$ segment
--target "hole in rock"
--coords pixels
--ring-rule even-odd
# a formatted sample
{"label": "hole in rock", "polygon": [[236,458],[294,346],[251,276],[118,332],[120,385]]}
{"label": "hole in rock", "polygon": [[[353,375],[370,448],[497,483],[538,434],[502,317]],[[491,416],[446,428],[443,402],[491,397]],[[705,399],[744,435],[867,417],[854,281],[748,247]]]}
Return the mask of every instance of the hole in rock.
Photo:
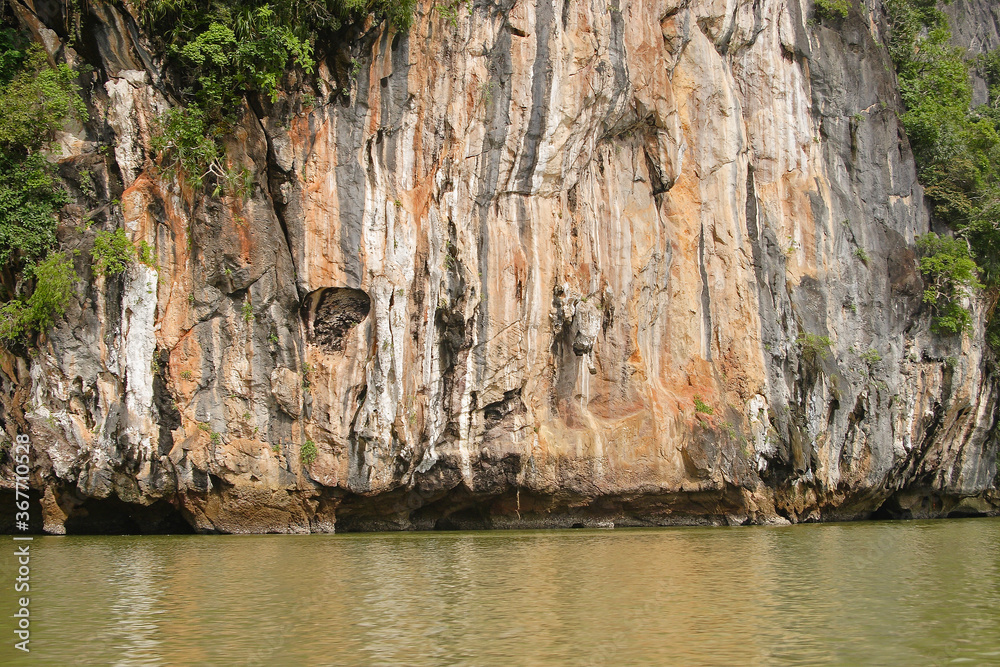
{"label": "hole in rock", "polygon": [[189,534],[195,531],[183,517],[183,513],[165,500],[159,500],[147,506],[125,502],[115,497],[110,497],[105,499],[93,498],[89,499],[73,510],[64,523],[67,534]]}
{"label": "hole in rock", "polygon": [[349,288],[328,287],[315,290],[307,295],[303,301],[300,312],[306,325],[308,341],[330,352],[340,352],[344,349],[346,338],[350,331],[367,317],[371,306],[370,298],[363,290]]}

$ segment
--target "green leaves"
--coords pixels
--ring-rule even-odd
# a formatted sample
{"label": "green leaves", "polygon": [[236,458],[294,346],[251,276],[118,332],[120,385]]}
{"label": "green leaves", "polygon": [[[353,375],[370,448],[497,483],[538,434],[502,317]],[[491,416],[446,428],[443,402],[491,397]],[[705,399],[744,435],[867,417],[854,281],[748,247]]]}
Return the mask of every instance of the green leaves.
{"label": "green leaves", "polygon": [[[22,51],[12,46],[13,38],[5,31],[0,40],[8,48],[0,50],[0,74],[11,77],[0,88],[0,264],[12,261],[29,263],[41,256],[55,244],[56,212],[68,199],[57,183],[52,166],[38,153],[56,130],[60,129],[72,113],[85,120],[87,112],[74,83],[75,73],[66,65],[50,67],[41,48],[36,45]],[[21,66],[16,72],[9,71],[16,64]]]}
{"label": "green leaves", "polygon": [[26,40],[14,30],[9,28],[0,28],[0,84],[6,84],[16,75],[27,55]]}
{"label": "green leaves", "polygon": [[196,189],[209,186],[214,197],[228,191],[248,190],[252,185],[247,171],[226,165],[223,138],[230,130],[243,104],[243,95],[257,92],[276,101],[281,80],[287,68],[297,66],[309,74],[315,66],[311,38],[302,25],[290,22],[289,2],[247,3],[218,0],[204,5],[181,1],[170,2],[150,0],[143,7],[148,22],[166,27],[167,51],[186,86],[187,107],[168,110],[159,120],[152,145],[168,175],[180,170],[189,185]]}
{"label": "green leaves", "polygon": [[96,235],[92,252],[93,266],[95,273],[102,275],[112,275],[124,273],[136,255],[135,248],[123,228],[119,228],[112,232],[100,231]]}
{"label": "green leaves", "polygon": [[36,287],[28,301],[29,324],[40,331],[52,325],[56,316],[64,314],[65,308],[73,294],[73,285],[78,279],[72,260],[66,254],[57,252],[48,255],[35,269]]}
{"label": "green leaves", "polygon": [[847,0],[816,0],[817,13],[822,17],[831,19],[840,18],[846,18],[849,12],[850,4]]}
{"label": "green leaves", "polygon": [[951,34],[946,28],[936,28],[926,37],[918,40],[917,47],[899,68],[900,92],[908,110],[901,117],[915,151],[921,159],[928,162],[953,156],[963,150],[961,145],[972,95],[969,79],[969,64],[962,59],[962,50],[947,45]]}
{"label": "green leaves", "polygon": [[237,48],[236,36],[232,29],[220,23],[212,22],[206,30],[196,36],[194,40],[179,46],[173,46],[172,53],[189,64],[198,67],[207,67],[211,69],[221,69],[229,67],[232,63],[232,57]]}
{"label": "green leaves", "polygon": [[63,313],[73,293],[73,284],[78,279],[71,260],[66,254],[50,251],[56,244],[57,211],[69,200],[56,179],[53,167],[41,153],[57,130],[74,114],[83,121],[87,118],[87,110],[74,81],[77,75],[65,64],[50,66],[44,51],[37,45],[22,47],[18,35],[8,30],[0,30],[0,263],[12,266],[13,284],[2,284],[2,290],[7,300],[0,308],[0,343],[9,344],[22,341],[33,332],[45,330]]}
{"label": "green leaves", "polygon": [[318,451],[314,442],[310,438],[301,446],[300,455],[302,463],[307,466],[312,464],[318,456]]}
{"label": "green leaves", "polygon": [[21,157],[3,150],[0,154],[0,264],[31,262],[45,254],[56,242],[56,221],[54,213],[67,202],[66,194],[57,183],[52,166],[38,152]]}
{"label": "green leaves", "polygon": [[225,157],[222,141],[226,124],[210,122],[201,108],[193,106],[189,108],[173,108],[161,115],[155,124],[152,139],[152,147],[160,158],[160,166],[168,176],[172,177],[179,172],[187,184],[194,189],[201,189],[209,178],[214,183],[213,196],[220,196],[224,191],[244,196],[252,190],[253,178],[248,169],[224,164]]}
{"label": "green leaves", "polygon": [[49,140],[53,132],[60,129],[67,118],[74,113],[84,121],[87,117],[87,109],[79,95],[74,81],[76,74],[65,63],[50,68],[43,50],[37,46],[32,46],[28,51],[24,65],[11,81],[0,88],[0,144],[6,149],[36,151]]}
{"label": "green leaves", "polygon": [[[907,110],[900,116],[914,152],[921,182],[935,217],[949,224],[963,240],[926,235],[919,244],[923,253],[921,268],[928,286],[923,299],[934,309],[933,327],[941,333],[957,333],[971,328],[971,315],[961,304],[962,299],[981,287],[980,280],[995,288],[1000,285],[1000,50],[979,56],[974,62],[966,59],[963,50],[949,45],[951,35],[945,15],[937,9],[935,0],[885,0],[890,27],[889,48],[897,69],[900,91]],[[971,69],[975,66],[986,81],[990,97],[988,103],[972,109]]]}
{"label": "green leaves", "polygon": [[962,299],[971,297],[974,290],[985,287],[978,280],[978,267],[970,255],[968,243],[962,239],[941,237],[932,232],[917,238],[917,245],[923,255],[920,261],[920,269],[925,279],[924,302],[932,306],[935,314],[933,326],[941,333],[959,333],[971,329],[971,315],[961,304]]}
{"label": "green leaves", "polygon": [[50,254],[34,268],[35,288],[26,302],[18,299],[7,302],[0,309],[0,343],[9,344],[21,341],[32,332],[45,330],[53,324],[56,317],[63,315],[66,307],[73,295],[73,285],[78,279],[71,258],[64,253],[55,252]]}
{"label": "green leaves", "polygon": [[276,11],[273,3],[260,4],[217,1],[206,6],[173,5],[164,15],[163,24],[172,18],[173,28],[168,34],[168,52],[189,85],[192,100],[212,123],[231,118],[243,94],[256,91],[275,99],[279,82],[286,69],[294,65],[311,74],[315,64],[310,36],[301,34],[301,25],[281,21],[284,13]]}
{"label": "green leaves", "polygon": [[830,354],[829,349],[833,342],[830,337],[810,333],[803,331],[797,336],[796,343],[800,350],[803,357],[808,360],[813,361],[817,359],[826,359]]}
{"label": "green leaves", "polygon": [[387,20],[401,31],[409,27],[417,0],[206,0],[133,0],[133,5],[151,33],[157,35],[179,78],[186,107],[169,111],[161,117],[153,146],[168,174],[180,169],[192,188],[210,187],[216,196],[227,190],[248,190],[252,185],[247,171],[226,165],[222,138],[232,129],[246,94],[260,94],[275,102],[286,70],[294,66],[309,74],[315,69],[314,45],[321,32],[330,35],[349,23],[361,24],[371,15],[378,21]]}
{"label": "green leaves", "polygon": [[170,109],[160,116],[154,130],[151,147],[162,157],[161,165],[171,176],[179,168],[190,185],[195,188],[200,188],[206,175],[217,172],[220,176],[224,171],[220,161],[222,156],[221,137],[221,128],[209,123],[203,110],[197,106],[186,109],[182,108]]}

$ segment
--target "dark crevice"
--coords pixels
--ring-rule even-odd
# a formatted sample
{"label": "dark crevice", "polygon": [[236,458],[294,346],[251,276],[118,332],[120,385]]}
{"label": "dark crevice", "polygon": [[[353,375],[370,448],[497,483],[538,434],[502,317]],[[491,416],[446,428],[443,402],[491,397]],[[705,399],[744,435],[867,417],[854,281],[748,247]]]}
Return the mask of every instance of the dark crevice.
{"label": "dark crevice", "polygon": [[657,197],[656,201],[658,205],[662,202],[662,195],[668,192],[674,186],[674,181],[663,178],[662,168],[651,157],[648,150],[644,149],[644,153],[653,196]]}
{"label": "dark crevice", "polygon": [[296,257],[285,215],[285,207],[284,198],[280,191],[280,183],[288,181],[288,175],[276,164],[275,151],[272,140],[263,123],[262,119],[265,115],[258,99],[252,95],[247,97],[254,116],[266,141],[267,150],[265,170],[265,181],[267,185],[268,196],[272,204],[272,208],[281,230],[296,279],[295,285],[300,298],[304,297],[297,278],[300,274],[296,261]]}
{"label": "dark crevice", "polygon": [[521,163],[515,180],[517,189],[525,194],[532,194],[532,180],[538,158],[538,149],[547,124],[547,115],[552,84],[553,70],[550,60],[550,48],[549,43],[554,15],[552,0],[541,0],[536,7],[536,55],[534,61],[531,81],[532,95],[529,119],[523,142]]}
{"label": "dark crevice", "polygon": [[154,358],[157,362],[157,370],[153,377],[153,399],[156,410],[159,435],[158,442],[158,452],[160,456],[168,455],[174,445],[172,431],[180,427],[182,422],[181,417],[169,388],[167,380],[168,374],[169,354],[164,350],[157,348],[154,353]]}
{"label": "dark crevice", "polygon": [[710,296],[707,271],[705,264],[705,230],[703,224],[700,231],[698,256],[700,273],[702,284],[701,300],[703,313],[705,357],[707,361],[712,361],[712,347],[711,342],[712,326],[710,308]]}
{"label": "dark crevice", "polygon": [[521,388],[519,387],[505,392],[500,400],[488,404],[483,407],[483,413],[487,427],[494,426],[503,421],[508,415],[525,412],[525,407],[521,397]]}
{"label": "dark crevice", "polygon": [[191,534],[195,531],[185,518],[182,512],[165,500],[159,500],[149,505],[124,502],[115,496],[105,499],[91,498],[74,508],[64,524],[67,534],[107,534],[111,535],[132,534]]}

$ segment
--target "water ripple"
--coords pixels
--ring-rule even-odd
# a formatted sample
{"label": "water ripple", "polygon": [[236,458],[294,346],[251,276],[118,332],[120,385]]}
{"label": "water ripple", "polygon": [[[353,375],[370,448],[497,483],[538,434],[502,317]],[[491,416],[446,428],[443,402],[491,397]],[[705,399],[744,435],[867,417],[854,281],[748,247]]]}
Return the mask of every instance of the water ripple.
{"label": "water ripple", "polygon": [[282,536],[77,537],[36,539],[33,549],[33,665],[607,665],[1000,664],[1000,519],[739,528]]}

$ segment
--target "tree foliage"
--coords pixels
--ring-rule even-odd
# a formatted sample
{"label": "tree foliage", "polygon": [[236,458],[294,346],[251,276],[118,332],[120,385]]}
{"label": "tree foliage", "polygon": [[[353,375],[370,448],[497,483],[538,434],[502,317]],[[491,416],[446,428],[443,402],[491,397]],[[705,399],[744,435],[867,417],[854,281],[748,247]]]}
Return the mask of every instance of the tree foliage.
{"label": "tree foliage", "polygon": [[73,116],[85,121],[88,113],[75,83],[76,74],[66,64],[50,65],[44,52],[38,45],[30,45],[13,30],[0,28],[0,263],[5,267],[4,280],[0,287],[0,341],[7,345],[23,341],[32,333],[45,330],[62,314],[72,295],[73,284],[77,278],[71,258],[54,251],[56,244],[57,211],[67,202],[66,194],[59,185],[52,165],[43,153],[54,134]]}
{"label": "tree foliage", "polygon": [[44,52],[37,46],[20,46],[11,30],[0,31],[0,96],[0,263],[31,264],[55,244],[56,212],[66,201],[66,196],[55,180],[53,168],[40,151],[71,115],[86,119],[87,112],[74,82],[75,74],[65,65],[49,66]]}
{"label": "tree foliage", "polygon": [[73,285],[78,279],[72,259],[64,253],[52,252],[34,268],[35,288],[28,299],[16,298],[0,306],[0,341],[8,345],[15,342],[22,342],[28,335],[48,329],[54,322],[56,317],[63,315],[66,307],[73,295]]}
{"label": "tree foliage", "polygon": [[79,95],[75,83],[76,73],[64,63],[51,68],[41,47],[31,46],[25,54],[23,64],[10,81],[5,83],[0,91],[0,142],[6,149],[15,148],[30,152],[39,150],[51,137],[55,131],[61,129],[66,119],[73,113],[85,120],[87,113],[86,107]]}
{"label": "tree foliage", "polygon": [[962,305],[962,300],[973,296],[974,291],[983,287],[978,278],[978,268],[970,254],[968,242],[963,239],[940,236],[932,232],[917,238],[917,244],[923,255],[920,260],[920,268],[925,280],[923,300],[932,306],[935,312],[934,326],[941,333],[959,333],[971,329],[971,315]]}
{"label": "tree foliage", "polygon": [[29,265],[44,255],[56,242],[56,223],[55,212],[67,202],[66,194],[56,181],[53,168],[43,156],[37,153],[24,155],[19,155],[15,152],[0,151],[0,264],[12,263],[18,266]]}
{"label": "tree foliage", "polygon": [[258,95],[275,100],[286,71],[295,66],[310,75],[315,67],[315,47],[320,34],[330,35],[350,23],[361,23],[371,15],[377,22],[387,20],[398,29],[408,29],[416,0],[211,0],[207,3],[193,0],[138,0],[132,3],[133,11],[145,22],[151,34],[159,35],[160,45],[179,78],[184,108],[171,110],[160,119],[155,149],[165,170],[180,170],[190,185],[197,188],[214,182],[216,195],[225,189],[247,187],[246,174],[226,162],[222,139],[230,131],[247,95]]}
{"label": "tree foliage", "polygon": [[817,13],[821,16],[828,19],[847,18],[850,7],[848,0],[816,0]]}
{"label": "tree foliage", "polygon": [[[887,0],[886,7],[890,25],[889,48],[896,67],[905,110],[901,118],[912,146],[921,181],[935,217],[949,225],[961,240],[924,237],[921,271],[931,281],[924,299],[935,308],[935,328],[945,333],[968,330],[972,317],[961,305],[959,294],[968,295],[983,282],[991,291],[1000,288],[1000,51],[968,59],[962,49],[948,45],[951,37],[947,18],[936,6],[935,0]],[[970,77],[974,68],[986,79],[989,89],[988,103],[973,107],[973,92]]]}
{"label": "tree foliage", "polygon": [[312,440],[307,440],[302,446],[300,452],[302,463],[307,466],[312,464],[318,456],[318,450],[315,444]]}
{"label": "tree foliage", "polygon": [[112,232],[100,231],[96,235],[92,252],[92,256],[94,272],[100,275],[113,275],[123,273],[137,254],[135,248],[124,229],[118,228]]}
{"label": "tree foliage", "polygon": [[796,343],[800,350],[803,357],[810,361],[815,361],[819,359],[826,359],[830,353],[829,349],[833,344],[832,339],[826,336],[801,331],[796,339]]}

